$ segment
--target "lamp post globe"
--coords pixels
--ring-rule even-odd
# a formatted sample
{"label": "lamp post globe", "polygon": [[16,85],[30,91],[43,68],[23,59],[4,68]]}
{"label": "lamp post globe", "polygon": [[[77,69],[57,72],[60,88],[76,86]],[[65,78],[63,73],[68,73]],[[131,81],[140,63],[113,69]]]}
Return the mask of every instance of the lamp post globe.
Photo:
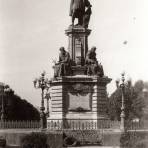
{"label": "lamp post globe", "polygon": [[47,73],[43,72],[39,78],[37,78],[33,81],[34,85],[35,88],[37,89],[41,89],[41,104],[40,111],[40,115],[41,129],[45,129],[47,125],[46,120],[46,118],[47,114],[45,112],[44,99],[46,99],[45,95],[45,91],[49,91],[48,90],[50,86],[50,82],[46,77],[45,79],[45,74]]}
{"label": "lamp post globe", "polygon": [[127,85],[125,82],[125,73],[122,73],[121,76],[121,82],[120,84],[120,80],[116,80],[116,85],[118,90],[119,88],[121,91],[121,112],[120,116],[121,120],[120,128],[122,132],[125,132],[125,116],[126,118],[125,113],[125,87],[129,87],[132,85],[130,83],[132,82],[127,81]]}

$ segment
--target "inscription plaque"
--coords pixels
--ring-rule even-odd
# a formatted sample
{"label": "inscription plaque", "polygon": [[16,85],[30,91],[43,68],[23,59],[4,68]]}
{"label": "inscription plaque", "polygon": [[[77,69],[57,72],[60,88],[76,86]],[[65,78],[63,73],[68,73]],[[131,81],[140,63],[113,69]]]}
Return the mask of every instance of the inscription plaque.
{"label": "inscription plaque", "polygon": [[81,84],[74,84],[76,85],[69,86],[68,91],[69,106],[68,110],[71,111],[83,112],[84,110],[84,112],[87,111],[91,111],[92,105],[91,106],[92,102],[91,104],[92,100],[92,86]]}
{"label": "inscription plaque", "polygon": [[69,93],[68,92],[69,98],[69,110],[74,111],[90,111],[91,109],[91,104],[90,99],[91,101],[90,94],[88,94],[85,96],[78,95],[76,96]]}

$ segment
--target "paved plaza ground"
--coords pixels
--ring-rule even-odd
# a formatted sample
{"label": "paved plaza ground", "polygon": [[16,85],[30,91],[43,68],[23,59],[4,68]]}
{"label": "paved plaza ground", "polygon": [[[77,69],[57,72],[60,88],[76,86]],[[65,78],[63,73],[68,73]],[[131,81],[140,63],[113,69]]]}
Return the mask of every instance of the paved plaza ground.
{"label": "paved plaza ground", "polygon": [[[76,147],[79,148],[121,148],[117,146],[118,147],[108,146],[84,146],[80,147]],[[75,147],[71,147],[69,148],[73,148]]]}
{"label": "paved plaza ground", "polygon": [[6,146],[6,148],[20,148],[20,146]]}
{"label": "paved plaza ground", "polygon": [[[102,147],[98,146],[83,146],[81,147],[75,147],[78,148],[121,148],[119,147],[110,147],[100,146]],[[5,148],[21,148],[18,146],[8,146]],[[68,147],[71,148],[76,148],[74,147]]]}

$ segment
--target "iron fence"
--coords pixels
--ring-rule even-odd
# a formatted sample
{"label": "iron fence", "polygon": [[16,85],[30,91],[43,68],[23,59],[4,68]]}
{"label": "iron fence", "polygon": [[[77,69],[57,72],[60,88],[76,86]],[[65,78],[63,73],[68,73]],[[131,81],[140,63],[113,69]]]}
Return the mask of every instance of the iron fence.
{"label": "iron fence", "polygon": [[52,120],[48,120],[47,127],[50,130],[60,130],[64,129],[69,130],[90,130],[107,129],[119,129],[120,127],[120,122],[118,121],[102,120],[92,120],[88,119],[82,120],[84,119],[80,119],[76,120],[78,119],[73,120],[75,119],[61,120],[56,119]]}
{"label": "iron fence", "polygon": [[[50,119],[52,120],[47,120],[47,129],[50,130],[64,130],[90,130],[107,129],[120,129],[120,121],[103,120],[99,120],[81,119],[71,119],[65,120],[53,119],[55,120]],[[7,121],[1,122],[0,120],[0,129],[37,129],[41,127],[39,121]],[[147,130],[148,128],[148,121],[141,121],[137,122],[127,121],[126,120],[125,125],[128,130]]]}
{"label": "iron fence", "polygon": [[137,122],[130,121],[126,121],[126,125],[125,123],[127,129],[130,130],[148,130],[148,121],[146,120],[141,120]]}
{"label": "iron fence", "polygon": [[0,129],[36,129],[40,128],[40,122],[38,121],[3,121],[5,122],[0,122]]}

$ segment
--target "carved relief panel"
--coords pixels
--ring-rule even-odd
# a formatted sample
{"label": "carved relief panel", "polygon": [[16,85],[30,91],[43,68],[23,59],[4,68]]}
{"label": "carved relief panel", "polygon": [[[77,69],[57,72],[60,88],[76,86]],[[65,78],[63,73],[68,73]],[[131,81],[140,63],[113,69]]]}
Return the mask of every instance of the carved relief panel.
{"label": "carved relief panel", "polygon": [[68,106],[68,111],[80,112],[84,112],[91,111],[92,109],[92,101],[93,87],[92,85],[88,85],[80,83],[76,84],[75,84],[68,86],[67,90]]}

